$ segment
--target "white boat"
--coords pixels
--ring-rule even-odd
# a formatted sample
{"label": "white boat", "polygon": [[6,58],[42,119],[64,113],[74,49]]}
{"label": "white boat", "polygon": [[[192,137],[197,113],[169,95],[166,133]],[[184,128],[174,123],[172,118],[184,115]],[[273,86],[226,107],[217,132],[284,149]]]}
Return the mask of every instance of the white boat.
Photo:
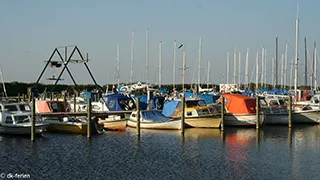
{"label": "white boat", "polygon": [[[143,129],[158,129],[177,130],[181,129],[181,119],[176,119],[165,117],[160,111],[152,110],[142,110],[144,111],[140,111],[140,128]],[[135,111],[131,113],[130,117],[127,122],[127,125],[131,127],[137,127],[137,111]]]}
{"label": "white boat", "polygon": [[292,113],[292,123],[304,123],[315,124],[319,124],[320,122],[320,109],[312,109],[311,107],[305,106],[301,109],[296,106],[293,108],[295,108]]}
{"label": "white boat", "polygon": [[[5,112],[1,112],[0,127],[0,133],[2,134],[6,134],[25,135],[30,135],[31,133],[31,113],[26,112],[24,113],[15,113]],[[35,121],[35,135],[39,135],[46,131],[48,124],[44,122],[40,121]]]}
{"label": "white boat", "polygon": [[264,98],[265,99],[260,99],[260,106],[263,111],[265,115],[265,117],[264,124],[279,125],[287,125],[289,122],[289,113],[286,105],[285,104],[285,98],[278,96],[269,95]]}

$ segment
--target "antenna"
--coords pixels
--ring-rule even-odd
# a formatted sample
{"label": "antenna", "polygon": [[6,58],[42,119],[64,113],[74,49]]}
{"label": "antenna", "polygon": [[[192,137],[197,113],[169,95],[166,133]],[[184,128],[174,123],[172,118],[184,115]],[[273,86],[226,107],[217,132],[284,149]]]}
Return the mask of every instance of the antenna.
{"label": "antenna", "polygon": [[296,18],[299,19],[299,3],[297,3],[297,13],[296,11],[297,15]]}

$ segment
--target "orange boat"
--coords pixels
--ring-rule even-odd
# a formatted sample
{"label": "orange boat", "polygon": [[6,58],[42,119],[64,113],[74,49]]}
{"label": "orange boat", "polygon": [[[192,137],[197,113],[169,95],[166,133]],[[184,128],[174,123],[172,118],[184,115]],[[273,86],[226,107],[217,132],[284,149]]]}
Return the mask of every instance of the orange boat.
{"label": "orange boat", "polygon": [[[225,102],[225,106],[226,112],[224,121],[224,125],[229,126],[255,126],[256,124],[256,99],[240,94],[224,94]],[[259,123],[261,126],[265,117],[265,116],[262,112],[260,115]]]}

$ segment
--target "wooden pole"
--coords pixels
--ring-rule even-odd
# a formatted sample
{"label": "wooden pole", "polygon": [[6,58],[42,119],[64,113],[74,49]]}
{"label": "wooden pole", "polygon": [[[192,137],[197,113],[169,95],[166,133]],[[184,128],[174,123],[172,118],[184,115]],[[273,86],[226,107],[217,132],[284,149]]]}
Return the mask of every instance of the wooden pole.
{"label": "wooden pole", "polygon": [[25,94],[22,94],[22,95],[23,100],[22,98],[23,102],[27,102],[25,100]]}
{"label": "wooden pole", "polygon": [[52,91],[50,98],[50,100],[53,100],[54,91],[53,93]]}
{"label": "wooden pole", "polygon": [[224,128],[224,97],[222,94],[221,99],[221,129],[223,132]]}
{"label": "wooden pole", "polygon": [[140,136],[140,110],[141,112],[140,107],[140,98],[137,98],[137,136]]}
{"label": "wooden pole", "polygon": [[289,108],[288,123],[288,127],[291,128],[292,124],[292,97],[290,94],[289,99]]}
{"label": "wooden pole", "polygon": [[181,133],[184,133],[185,129],[185,97],[183,94],[182,103],[182,110],[181,125]]}
{"label": "wooden pole", "polygon": [[259,97],[256,97],[256,129],[259,129],[260,113],[260,112],[259,109],[260,111],[259,102]]}
{"label": "wooden pole", "polygon": [[35,98],[32,98],[32,112],[31,127],[31,140],[34,141],[35,141]]}
{"label": "wooden pole", "polygon": [[63,99],[65,108],[67,109],[67,101],[66,94],[64,94]]}
{"label": "wooden pole", "polygon": [[76,105],[76,94],[74,94],[74,100],[73,98],[74,105],[73,110],[74,108],[74,112],[77,112]]}
{"label": "wooden pole", "polygon": [[21,100],[20,99],[20,93],[18,93],[18,102],[19,104]]}
{"label": "wooden pole", "polygon": [[91,138],[91,128],[92,130],[91,126],[92,124],[91,117],[91,99],[89,96],[88,100],[87,109],[87,138]]}

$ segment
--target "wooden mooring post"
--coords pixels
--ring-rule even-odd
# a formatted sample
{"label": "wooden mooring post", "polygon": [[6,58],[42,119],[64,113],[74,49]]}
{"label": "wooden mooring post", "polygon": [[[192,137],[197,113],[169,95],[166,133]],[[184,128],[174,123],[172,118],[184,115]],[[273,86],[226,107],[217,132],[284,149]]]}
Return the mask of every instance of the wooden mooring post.
{"label": "wooden mooring post", "polygon": [[185,131],[185,96],[183,96],[182,101],[182,109],[181,124],[181,133],[184,133]]}
{"label": "wooden mooring post", "polygon": [[136,115],[137,119],[136,122],[137,120],[137,136],[140,136],[140,110],[141,112],[140,107],[140,98],[137,98],[137,106],[136,104],[137,108],[137,117]]}
{"label": "wooden mooring post", "polygon": [[32,98],[32,112],[31,127],[31,140],[34,141],[35,141],[35,118],[36,120],[35,113],[35,98]]}
{"label": "wooden mooring post", "polygon": [[288,123],[288,127],[291,128],[292,126],[292,97],[290,94],[289,99],[289,108]]}
{"label": "wooden mooring post", "polygon": [[256,127],[257,131],[259,128],[260,122],[259,124],[260,120],[260,107],[259,98],[257,95],[256,100]]}
{"label": "wooden mooring post", "polygon": [[76,105],[76,94],[74,94],[74,99],[73,97],[74,106],[73,104],[74,108],[73,106],[74,112],[77,112]]}
{"label": "wooden mooring post", "polygon": [[18,93],[18,99],[17,100],[19,104],[21,102],[20,97],[20,93]]}
{"label": "wooden mooring post", "polygon": [[91,129],[92,123],[91,114],[92,110],[91,105],[91,98],[88,98],[87,107],[87,138],[91,138],[91,130],[92,128]]}
{"label": "wooden mooring post", "polygon": [[224,97],[222,94],[221,99],[221,129],[223,132],[224,128],[224,111],[225,113],[224,108]]}
{"label": "wooden mooring post", "polygon": [[26,99],[25,94],[22,94],[22,101],[25,102],[26,102],[25,99]]}

